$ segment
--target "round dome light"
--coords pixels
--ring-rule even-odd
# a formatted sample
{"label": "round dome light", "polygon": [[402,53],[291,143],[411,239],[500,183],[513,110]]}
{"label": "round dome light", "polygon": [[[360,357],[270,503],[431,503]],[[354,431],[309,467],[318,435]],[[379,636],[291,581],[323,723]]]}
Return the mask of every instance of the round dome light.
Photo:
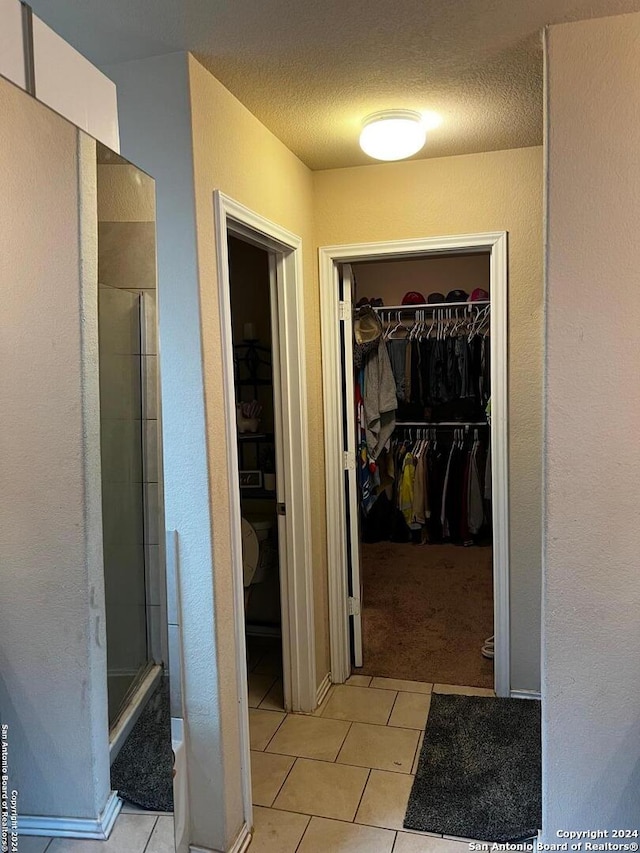
{"label": "round dome light", "polygon": [[411,110],[388,110],[368,115],[363,122],[363,128],[360,135],[360,146],[365,153],[378,160],[391,161],[407,158],[418,152],[424,146],[426,139],[426,128],[421,114]]}

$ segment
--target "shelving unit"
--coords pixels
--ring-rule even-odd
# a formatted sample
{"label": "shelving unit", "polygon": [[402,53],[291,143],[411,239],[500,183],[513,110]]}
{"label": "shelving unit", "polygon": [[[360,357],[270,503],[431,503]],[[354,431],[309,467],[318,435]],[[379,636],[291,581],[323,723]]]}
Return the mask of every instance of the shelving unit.
{"label": "shelving unit", "polygon": [[475,301],[456,302],[422,303],[406,305],[384,306],[372,306],[373,310],[377,312],[414,312],[417,310],[437,310],[463,308],[483,307],[491,304],[491,300],[473,300]]}
{"label": "shelving unit", "polygon": [[[254,398],[258,400],[258,388],[273,387],[272,372],[271,349],[260,345],[257,341],[246,341],[234,346],[234,371],[236,388],[248,388],[253,389]],[[258,447],[267,447],[274,444],[274,433],[264,431],[255,433],[247,432],[237,434],[239,466],[242,471],[245,467],[246,449],[250,446],[254,446],[255,466],[252,470],[261,470]],[[250,499],[263,500],[276,498],[276,491],[246,486],[241,486],[241,492],[243,500]]]}

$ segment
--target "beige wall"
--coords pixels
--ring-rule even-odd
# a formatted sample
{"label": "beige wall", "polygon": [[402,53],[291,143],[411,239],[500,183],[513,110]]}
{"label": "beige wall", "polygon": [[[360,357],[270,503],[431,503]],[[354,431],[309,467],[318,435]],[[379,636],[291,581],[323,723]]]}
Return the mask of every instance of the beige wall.
{"label": "beige wall", "polygon": [[511,555],[512,689],[539,690],[541,547],[542,315],[542,210],[543,160],[541,147],[455,157],[325,171],[313,173],[317,245],[326,245],[505,230],[509,231],[509,374]]}
{"label": "beige wall", "polygon": [[640,311],[638,222],[640,218],[640,116],[637,105],[640,82],[640,14],[551,27],[547,37],[548,169],[546,329],[544,578],[543,611],[543,841],[554,841],[557,830],[638,828],[640,779],[640,596],[638,498],[640,475],[640,386],[637,373],[640,348]]}
{"label": "beige wall", "polygon": [[0,246],[0,288],[4,297],[0,321],[0,436],[0,565],[2,569],[0,604],[0,646],[1,650],[0,715],[9,728],[9,789],[18,789],[20,816],[97,819],[109,797],[109,769],[101,498],[98,364],[95,142],[33,98],[0,77]]}
{"label": "beige wall", "polygon": [[[540,469],[541,149],[535,149],[313,174],[191,56],[176,54],[111,67],[110,74],[118,81],[124,152],[157,179],[160,325],[163,356],[163,407],[165,430],[166,524],[179,531],[182,608],[181,636],[185,653],[184,682],[189,749],[191,843],[222,848],[234,839],[242,815],[231,566],[222,385],[213,199],[216,188],[303,238],[311,472],[317,669],[318,682],[329,669],[324,509],[323,423],[317,244],[503,229],[511,231],[512,318],[513,348],[512,383],[518,391],[512,405],[513,502],[519,509],[514,518],[517,579],[512,595],[523,628],[517,638],[514,686],[537,688],[539,616]],[[201,401],[203,381],[206,395],[206,458]],[[188,100],[185,96],[183,73],[188,76]],[[192,247],[197,235],[197,268]],[[228,772],[216,772],[222,763]]]}
{"label": "beige wall", "polygon": [[[225,410],[219,403],[223,398],[218,288],[213,209],[213,192],[218,188],[237,201],[300,236],[303,240],[307,362],[307,389],[309,404],[309,421],[313,436],[322,420],[319,301],[314,275],[312,185],[311,172],[233,96],[190,55],[189,72],[192,121],[198,259],[200,280],[200,296],[212,512],[218,652],[218,677],[221,683],[234,685],[236,669],[228,496],[226,482]],[[312,510],[312,543],[316,624],[317,677],[320,682],[329,670],[325,551],[323,447],[321,441],[311,441],[309,465],[311,494],[316,498]],[[238,725],[236,690],[221,692],[221,724],[231,732]],[[225,759],[239,767],[239,756],[228,755]],[[233,813],[234,803],[227,801],[228,815]]]}

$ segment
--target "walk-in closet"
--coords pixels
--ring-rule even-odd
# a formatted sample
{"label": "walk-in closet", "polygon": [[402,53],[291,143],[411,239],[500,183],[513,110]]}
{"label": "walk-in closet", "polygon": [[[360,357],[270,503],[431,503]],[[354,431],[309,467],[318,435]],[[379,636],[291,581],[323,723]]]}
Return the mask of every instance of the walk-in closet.
{"label": "walk-in closet", "polygon": [[276,417],[274,401],[273,322],[268,252],[232,235],[228,242],[229,273],[236,401],[237,440],[241,510],[243,574],[250,705],[283,708],[282,683],[282,640],[276,488]]}
{"label": "walk-in closet", "polygon": [[347,418],[346,428],[355,430],[358,519],[357,530],[361,591],[361,653],[357,637],[354,643],[354,673],[419,681],[490,688],[494,686],[493,664],[492,471],[490,437],[491,397],[490,342],[491,326],[490,255],[486,252],[438,255],[402,260],[375,260],[342,266],[343,299],[351,302],[354,418]]}

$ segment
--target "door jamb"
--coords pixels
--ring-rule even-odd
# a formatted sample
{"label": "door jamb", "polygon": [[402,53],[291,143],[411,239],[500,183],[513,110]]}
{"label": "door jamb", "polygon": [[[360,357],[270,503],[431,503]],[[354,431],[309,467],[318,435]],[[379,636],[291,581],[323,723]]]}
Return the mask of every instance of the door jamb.
{"label": "door jamb", "polygon": [[275,275],[278,321],[280,397],[284,453],[283,490],[286,507],[287,557],[280,580],[281,595],[284,699],[286,710],[309,712],[316,708],[316,679],[308,444],[302,261],[302,239],[216,190],[214,196],[216,243],[227,454],[227,473],[233,567],[235,639],[242,755],[243,796],[246,820],[250,826],[252,815],[249,761],[248,700],[244,610],[241,522],[229,268],[227,240],[230,234],[270,252],[270,269]]}
{"label": "door jamb", "polygon": [[320,247],[319,254],[320,295],[321,305],[325,449],[326,505],[331,674],[333,683],[343,683],[350,674],[351,663],[349,642],[345,499],[343,482],[341,371],[338,264],[377,259],[398,260],[431,254],[489,251],[490,257],[492,330],[491,339],[491,425],[494,541],[493,553],[495,660],[495,689],[498,696],[510,696],[509,528],[508,431],[508,375],[507,362],[508,316],[507,231],[475,234]]}

